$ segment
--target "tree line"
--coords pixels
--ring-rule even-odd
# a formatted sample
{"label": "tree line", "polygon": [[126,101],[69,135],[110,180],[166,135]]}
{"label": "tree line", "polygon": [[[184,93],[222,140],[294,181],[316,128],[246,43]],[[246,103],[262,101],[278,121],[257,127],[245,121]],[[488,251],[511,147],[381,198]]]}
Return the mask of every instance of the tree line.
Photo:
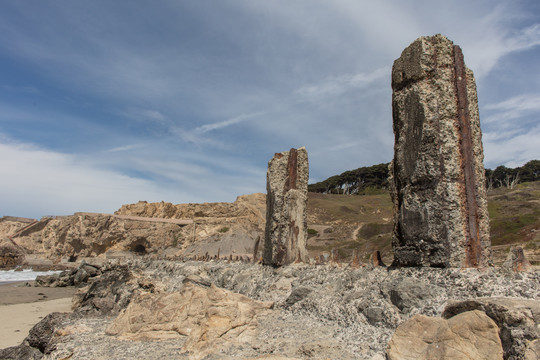
{"label": "tree line", "polygon": [[[388,189],[388,169],[389,163],[383,163],[367,167],[363,167],[353,170],[346,171],[339,175],[335,175],[323,181],[308,185],[308,192],[331,194],[365,194],[371,192],[375,189]],[[486,188],[490,189],[502,187],[512,188],[519,183],[523,182],[540,181],[540,160],[531,160],[521,167],[511,168],[501,165],[493,170],[489,169],[485,169],[486,181]]]}

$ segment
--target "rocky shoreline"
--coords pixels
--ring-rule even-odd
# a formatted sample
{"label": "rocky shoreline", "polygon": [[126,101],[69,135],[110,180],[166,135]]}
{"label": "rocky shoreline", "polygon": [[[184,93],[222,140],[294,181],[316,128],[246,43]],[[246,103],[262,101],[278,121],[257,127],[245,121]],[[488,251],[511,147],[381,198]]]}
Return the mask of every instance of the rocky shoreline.
{"label": "rocky shoreline", "polygon": [[[73,299],[74,312],[49,316],[34,328],[22,345],[0,351],[0,359],[36,358],[53,359],[111,358],[126,359],[138,358],[155,359],[297,358],[302,359],[385,359],[388,343],[398,326],[415,315],[440,316],[476,309],[486,312],[499,325],[505,359],[526,359],[524,353],[539,346],[538,337],[540,286],[540,273],[538,269],[517,273],[504,268],[464,269],[362,267],[357,269],[344,266],[298,264],[280,268],[272,268],[257,264],[231,263],[225,261],[187,262],[137,260],[123,263],[107,263],[93,276],[80,283],[79,288]],[[195,296],[197,291],[212,291],[221,292],[220,300],[242,295],[247,307],[253,306],[252,302],[270,304],[259,313],[249,309],[249,321],[235,327],[233,319],[240,317],[238,310],[219,313],[220,323],[231,327],[216,337],[206,335],[195,338],[184,329],[166,328],[172,319],[159,318],[160,311],[173,305],[167,302],[170,296]],[[133,319],[144,314],[137,313],[136,304],[152,304],[162,309],[144,319],[150,326],[143,334],[137,324],[122,328],[113,335],[111,329],[127,311]],[[220,303],[192,309],[195,314],[208,314],[228,307]],[[202,322],[196,325],[207,332],[213,325]],[[180,316],[181,310],[175,309],[167,316]],[[243,330],[234,336],[228,336],[235,328]],[[509,322],[503,317],[515,313]],[[205,294],[206,298],[218,296]]]}

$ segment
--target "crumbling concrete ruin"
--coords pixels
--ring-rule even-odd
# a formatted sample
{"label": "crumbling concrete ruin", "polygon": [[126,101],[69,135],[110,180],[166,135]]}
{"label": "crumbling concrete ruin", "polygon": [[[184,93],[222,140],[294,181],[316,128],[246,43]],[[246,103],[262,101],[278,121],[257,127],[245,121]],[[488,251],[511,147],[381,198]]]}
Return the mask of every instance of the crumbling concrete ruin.
{"label": "crumbling concrete ruin", "polygon": [[263,254],[263,263],[272,266],[280,266],[292,263],[296,261],[308,262],[307,241],[307,221],[306,217],[307,191],[309,174],[307,150],[302,147],[298,149],[292,149],[288,152],[276,153],[273,158],[269,161],[267,175],[267,204],[265,236]]}
{"label": "crumbling concrete ruin", "polygon": [[394,63],[392,71],[392,87],[393,127],[395,136],[394,159],[390,167],[392,194],[394,205],[394,231],[393,238],[394,264],[399,266],[478,267],[490,264],[491,255],[482,143],[475,81],[472,71],[465,66],[461,49],[443,35],[417,38]]}

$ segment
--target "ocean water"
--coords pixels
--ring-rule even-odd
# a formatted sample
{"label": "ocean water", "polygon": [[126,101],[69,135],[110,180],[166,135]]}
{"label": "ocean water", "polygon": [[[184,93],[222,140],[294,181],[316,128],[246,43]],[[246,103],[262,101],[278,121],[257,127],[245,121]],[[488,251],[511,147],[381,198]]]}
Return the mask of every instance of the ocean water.
{"label": "ocean water", "polygon": [[60,273],[62,271],[34,271],[30,269],[26,269],[21,271],[7,270],[0,270],[0,282],[8,282],[27,281],[31,281],[35,280],[37,276],[42,275],[51,275],[56,273]]}

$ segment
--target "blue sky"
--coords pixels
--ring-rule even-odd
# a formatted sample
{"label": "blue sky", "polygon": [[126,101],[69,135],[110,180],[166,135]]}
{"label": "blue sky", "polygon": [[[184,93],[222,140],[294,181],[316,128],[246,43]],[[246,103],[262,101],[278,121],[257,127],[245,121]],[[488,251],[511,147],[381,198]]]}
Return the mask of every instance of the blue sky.
{"label": "blue sky", "polygon": [[233,201],[237,195],[265,191],[267,163],[274,153],[305,145],[309,153],[311,183],[344,171],[391,160],[393,148],[390,76],[391,66],[402,50],[419,36],[442,33],[462,47],[466,63],[476,74],[487,167],[516,166],[540,157],[540,10],[539,1],[400,1],[320,0],[120,1],[0,1],[0,215],[33,216],[69,214],[78,211],[113,212],[123,204],[141,200],[183,202]]}

